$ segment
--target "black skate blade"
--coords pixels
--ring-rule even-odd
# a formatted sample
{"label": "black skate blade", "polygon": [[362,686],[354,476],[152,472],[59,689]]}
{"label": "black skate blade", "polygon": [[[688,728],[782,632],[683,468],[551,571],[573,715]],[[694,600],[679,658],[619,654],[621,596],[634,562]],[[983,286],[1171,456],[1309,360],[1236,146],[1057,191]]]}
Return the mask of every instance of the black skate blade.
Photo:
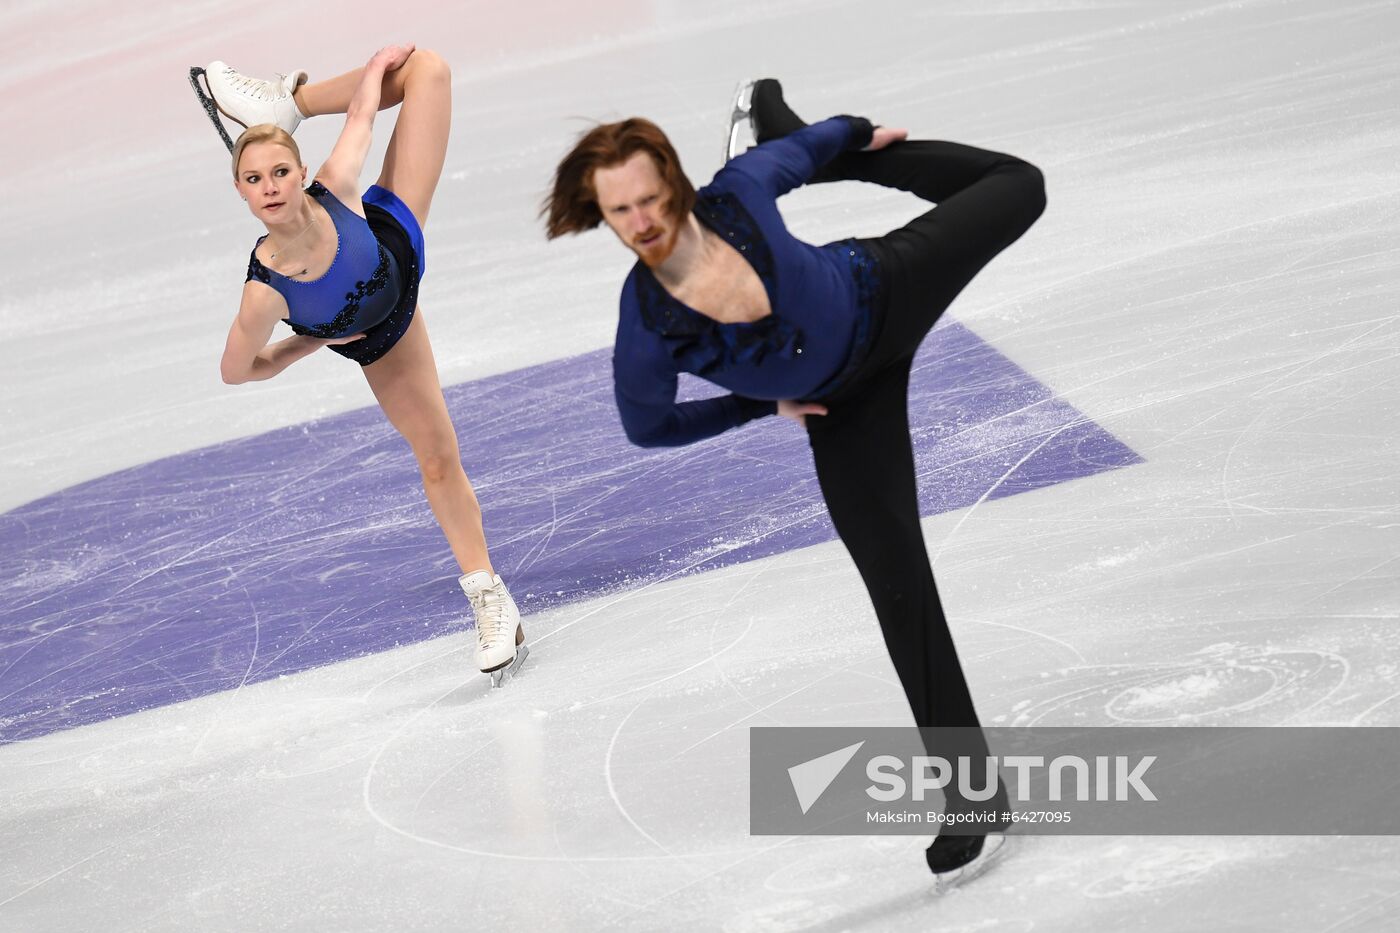
{"label": "black skate blade", "polygon": [[[753,92],[755,81],[751,79],[743,79],[737,85],[733,99],[725,151],[725,162],[729,161],[755,144],[750,117]],[[749,142],[744,144],[743,139],[746,129]]]}
{"label": "black skate blade", "polygon": [[529,653],[528,645],[522,644],[518,646],[515,659],[507,665],[490,672],[493,688],[500,688],[507,677],[513,677],[527,658]]}
{"label": "black skate blade", "polygon": [[206,114],[226,146],[228,151],[232,151],[234,143],[219,117],[219,112],[216,104],[207,87],[207,83],[202,87],[199,79],[207,74],[203,67],[190,67],[189,72],[190,83]]}

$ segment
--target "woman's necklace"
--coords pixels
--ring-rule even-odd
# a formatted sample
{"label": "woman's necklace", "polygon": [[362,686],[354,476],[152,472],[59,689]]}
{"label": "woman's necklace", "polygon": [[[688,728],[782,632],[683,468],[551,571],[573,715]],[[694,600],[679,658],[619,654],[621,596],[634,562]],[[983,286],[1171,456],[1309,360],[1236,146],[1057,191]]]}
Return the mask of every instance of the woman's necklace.
{"label": "woman's necklace", "polygon": [[[274,250],[269,250],[269,262],[275,261],[279,253],[284,253],[287,247],[291,246],[302,238],[310,229],[316,225],[316,217],[313,211],[311,219],[307,225],[296,236],[279,246]],[[297,275],[304,274],[307,270],[303,269],[301,272],[293,273],[288,273],[288,275]]]}

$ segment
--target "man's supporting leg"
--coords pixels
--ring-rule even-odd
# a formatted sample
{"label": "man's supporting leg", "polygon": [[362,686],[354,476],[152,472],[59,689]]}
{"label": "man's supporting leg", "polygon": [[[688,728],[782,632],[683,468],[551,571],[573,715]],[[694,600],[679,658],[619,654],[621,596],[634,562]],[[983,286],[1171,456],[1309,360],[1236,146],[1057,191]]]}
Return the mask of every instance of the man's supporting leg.
{"label": "man's supporting leg", "polygon": [[[946,733],[940,746],[927,752],[951,760],[966,756],[972,761],[972,788],[982,787],[987,748],[934,581],[921,529],[912,445],[908,429],[907,394],[910,362],[906,359],[887,367],[840,404],[833,404],[827,416],[809,416],[806,421],[819,482],[833,522],[867,587],[885,642],[917,724],[921,727],[971,727],[958,734]],[[966,811],[977,806],[954,792],[949,797],[950,809]],[[1000,796],[988,804],[999,810],[1005,806]],[[954,831],[974,832],[967,826]]]}

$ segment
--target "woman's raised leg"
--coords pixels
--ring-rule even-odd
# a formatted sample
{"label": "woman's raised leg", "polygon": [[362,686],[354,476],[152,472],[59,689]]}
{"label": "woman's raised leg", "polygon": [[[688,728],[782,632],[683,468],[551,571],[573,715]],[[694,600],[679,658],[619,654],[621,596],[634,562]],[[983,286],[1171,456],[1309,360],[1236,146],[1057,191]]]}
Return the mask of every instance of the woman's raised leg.
{"label": "woman's raised leg", "polygon": [[[303,116],[307,117],[345,113],[354,94],[362,79],[364,68],[360,67],[330,79],[302,84],[294,90],[293,97]],[[385,74],[381,88],[380,111],[397,105],[403,101],[405,76],[402,67]]]}
{"label": "woman's raised leg", "polygon": [[426,225],[430,206],[444,165],[451,120],[451,71],[445,61],[432,50],[417,49],[395,74],[404,73],[403,102],[385,153],[378,185],[391,191],[410,208],[420,226]]}
{"label": "woman's raised leg", "polygon": [[[402,104],[386,152],[377,184],[391,191],[410,208],[420,226],[424,226],[445,159],[451,119],[451,71],[444,59],[432,50],[419,48],[413,52],[403,66],[385,74],[381,91],[380,109]],[[302,85],[293,94],[298,107],[306,117],[345,112],[362,77],[363,69],[357,69],[325,81]]]}
{"label": "woman's raised leg", "polygon": [[[415,49],[401,66],[383,75],[378,104],[379,110],[402,105],[386,150],[377,184],[395,194],[413,214],[421,229],[425,224],[444,163],[451,122],[451,70],[441,56],[429,49]],[[293,114],[286,99],[287,87],[294,79],[280,76],[276,82],[253,79],[235,72],[220,63],[211,63],[210,88],[220,109],[244,125],[271,121],[292,132],[302,118],[346,112],[365,75],[361,67],[324,81],[298,85],[290,92],[299,114]]]}

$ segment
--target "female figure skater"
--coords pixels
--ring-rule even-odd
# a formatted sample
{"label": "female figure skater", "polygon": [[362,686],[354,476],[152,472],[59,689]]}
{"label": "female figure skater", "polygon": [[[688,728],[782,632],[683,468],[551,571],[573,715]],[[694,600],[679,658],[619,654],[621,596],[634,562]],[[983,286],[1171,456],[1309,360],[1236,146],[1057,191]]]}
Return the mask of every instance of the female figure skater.
{"label": "female figure skater", "polygon": [[[828,511],[871,596],[886,645],[919,727],[948,727],[927,751],[955,763],[962,754],[979,763],[988,751],[937,593],[921,529],[906,399],[911,365],[920,343],[957,294],[989,261],[1023,234],[1044,210],[1045,196],[1041,171],[1019,158],[948,142],[905,142],[906,132],[840,116],[807,127],[786,105],[776,80],[755,82],[749,115],[759,146],[733,159],[698,193],[684,175],[674,149],[658,127],[638,118],[597,127],[583,135],[559,166],[543,209],[550,238],[606,224],[639,258],[624,286],[613,362],[617,406],[628,438],[642,446],[688,444],[775,412],[805,425]],[[806,182],[858,179],[911,192],[937,206],[885,237],[811,246],[789,234],[775,204],[780,195]],[[926,852],[928,867],[946,884],[976,873],[1000,844],[1009,814],[1004,787],[980,804],[946,788],[948,811],[967,821],[948,825]],[[680,370],[698,375],[735,393],[721,398],[676,403],[677,375]]]}
{"label": "female figure skater", "polygon": [[[436,53],[407,45],[382,48],[364,67],[324,82],[307,84],[304,71],[269,82],[247,77],[216,61],[204,71],[209,88],[206,103],[247,128],[231,147],[235,188],[267,231],[253,249],[239,310],[228,336],[220,371],[228,384],[267,379],[324,346],[358,363],[386,416],[410,445],[418,462],[427,499],[463,573],[458,581],[473,606],[478,632],[477,664],[498,685],[528,654],[516,604],[490,563],[478,501],[465,473],[416,295],[424,267],[423,227],[444,162],[451,114],[451,80],[448,66]],[[290,134],[305,116],[345,113],[345,125],[332,151],[307,188],[307,169]],[[377,183],[360,196],[358,179],[369,149],[376,111],[402,103]],[[278,320],[290,323],[295,335],[269,343]]]}

